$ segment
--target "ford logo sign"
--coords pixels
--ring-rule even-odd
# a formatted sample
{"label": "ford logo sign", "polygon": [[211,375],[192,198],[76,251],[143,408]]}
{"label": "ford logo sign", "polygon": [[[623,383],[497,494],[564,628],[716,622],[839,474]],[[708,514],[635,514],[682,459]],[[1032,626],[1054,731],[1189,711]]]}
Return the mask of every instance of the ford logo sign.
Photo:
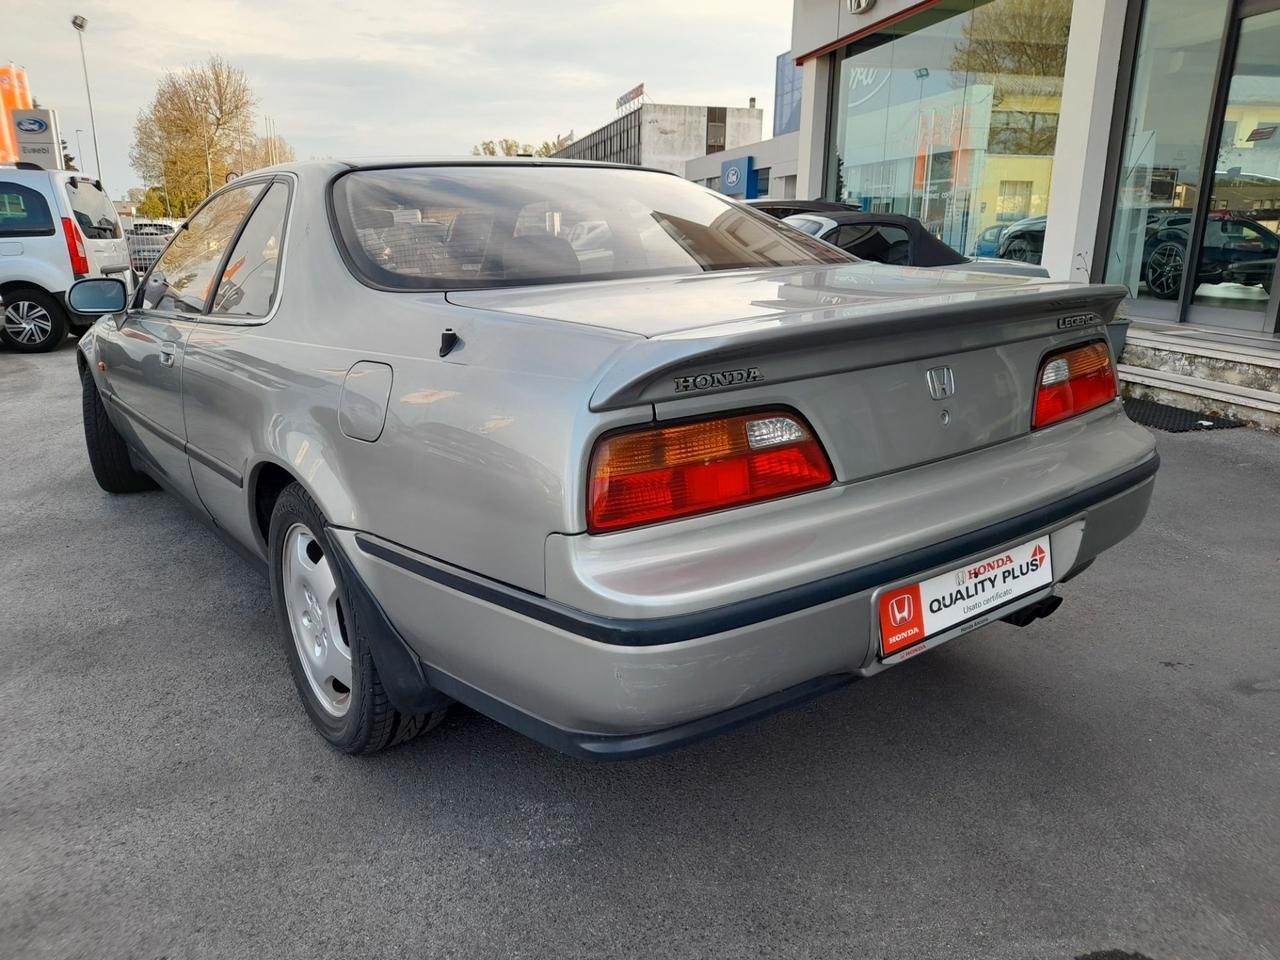
{"label": "ford logo sign", "polygon": [[725,178],[725,182],[727,186],[732,187],[736,186],[739,182],[741,178],[741,170],[737,167],[730,167],[726,173]]}
{"label": "ford logo sign", "polygon": [[33,118],[23,118],[15,122],[15,126],[18,131],[25,133],[37,134],[45,132],[48,128],[48,124],[42,119],[31,117]]}

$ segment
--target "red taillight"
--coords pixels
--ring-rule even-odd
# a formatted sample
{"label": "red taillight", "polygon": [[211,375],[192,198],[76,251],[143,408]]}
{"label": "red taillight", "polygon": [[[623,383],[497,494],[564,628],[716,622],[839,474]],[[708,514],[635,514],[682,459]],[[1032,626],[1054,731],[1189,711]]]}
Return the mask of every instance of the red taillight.
{"label": "red taillight", "polygon": [[1077,415],[1107,403],[1117,396],[1116,380],[1109,348],[1104,342],[1095,342],[1084,346],[1070,349],[1046,358],[1040,369],[1032,429],[1043,427]]}
{"label": "red taillight", "polygon": [[69,256],[73,273],[78,277],[87,275],[90,269],[85,248],[79,232],[71,218],[61,218]]}
{"label": "red taillight", "polygon": [[659,428],[647,428],[606,436],[597,443],[591,462],[587,528],[592,532],[607,532],[779,497],[828,485],[833,478],[825,453],[807,425],[797,416],[779,410]]}

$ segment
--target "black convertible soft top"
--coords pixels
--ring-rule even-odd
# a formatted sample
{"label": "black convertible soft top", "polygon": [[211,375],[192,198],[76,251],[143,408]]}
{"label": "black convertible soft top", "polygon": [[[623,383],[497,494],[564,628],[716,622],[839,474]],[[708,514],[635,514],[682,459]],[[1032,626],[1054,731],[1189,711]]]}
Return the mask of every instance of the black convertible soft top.
{"label": "black convertible soft top", "polygon": [[969,262],[967,258],[928,232],[919,220],[904,215],[848,211],[844,212],[825,212],[813,214],[843,225],[868,225],[885,224],[901,228],[909,234],[911,247],[909,262],[915,266],[929,267],[955,265]]}

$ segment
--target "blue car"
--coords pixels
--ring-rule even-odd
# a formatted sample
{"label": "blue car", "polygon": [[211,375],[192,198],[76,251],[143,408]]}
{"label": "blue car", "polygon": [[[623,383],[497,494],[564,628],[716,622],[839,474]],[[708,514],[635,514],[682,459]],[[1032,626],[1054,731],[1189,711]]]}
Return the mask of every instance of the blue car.
{"label": "blue car", "polygon": [[1007,224],[997,224],[983,230],[977,238],[971,251],[971,257],[996,257],[1001,239],[1006,229]]}

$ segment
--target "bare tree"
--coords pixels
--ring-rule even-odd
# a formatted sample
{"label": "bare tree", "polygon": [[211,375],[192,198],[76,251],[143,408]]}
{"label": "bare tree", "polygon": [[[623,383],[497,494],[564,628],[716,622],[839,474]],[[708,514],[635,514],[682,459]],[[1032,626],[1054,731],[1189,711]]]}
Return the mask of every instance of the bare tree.
{"label": "bare tree", "polygon": [[992,85],[993,103],[997,107],[1009,97],[1061,96],[1071,15],[1071,0],[1004,0],[1001,4],[977,8],[962,26],[962,41],[957,45],[951,67],[961,82],[971,74],[974,82]]}

